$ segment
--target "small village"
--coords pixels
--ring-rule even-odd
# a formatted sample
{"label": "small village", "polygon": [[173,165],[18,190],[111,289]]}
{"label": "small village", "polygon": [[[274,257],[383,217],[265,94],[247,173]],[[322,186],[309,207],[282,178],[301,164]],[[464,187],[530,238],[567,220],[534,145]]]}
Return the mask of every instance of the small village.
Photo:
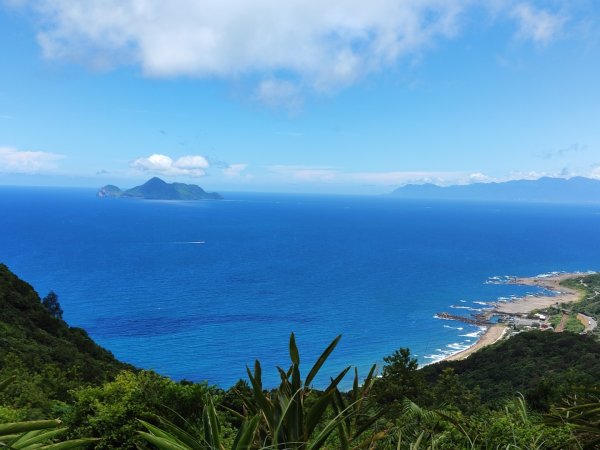
{"label": "small village", "polygon": [[500,324],[506,327],[503,337],[507,337],[524,331],[537,330],[558,332],[569,331],[583,334],[592,333],[598,326],[596,319],[581,313],[575,313],[568,309],[558,305],[554,305],[541,310],[522,312],[506,312],[493,303],[494,307],[486,311],[464,316],[444,312],[436,314],[435,317],[440,319],[457,321],[471,325],[483,327],[489,327],[496,324]]}

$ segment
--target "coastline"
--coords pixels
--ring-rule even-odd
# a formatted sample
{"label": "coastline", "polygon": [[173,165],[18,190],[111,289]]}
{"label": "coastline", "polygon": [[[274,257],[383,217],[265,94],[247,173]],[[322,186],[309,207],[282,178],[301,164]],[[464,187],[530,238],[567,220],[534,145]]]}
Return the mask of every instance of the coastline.
{"label": "coastline", "polygon": [[507,283],[510,284],[533,286],[549,290],[558,293],[554,295],[528,296],[519,298],[511,302],[498,305],[497,303],[492,311],[493,313],[510,314],[526,314],[537,309],[542,309],[558,305],[562,303],[572,303],[580,300],[583,294],[577,290],[561,285],[560,283],[567,280],[585,275],[584,273],[565,273],[546,276],[527,277],[515,278]]}
{"label": "coastline", "polygon": [[507,330],[507,326],[500,324],[495,324],[488,327],[475,343],[467,348],[444,358],[437,362],[446,361],[452,361],[465,359],[477,351],[487,346],[494,344],[503,338]]}
{"label": "coastline", "polygon": [[[572,303],[581,300],[583,294],[575,289],[559,284],[566,280],[575,278],[588,274],[581,272],[559,273],[547,275],[540,275],[533,277],[518,277],[510,279],[506,284],[533,286],[552,291],[557,295],[522,296],[513,301],[505,303],[490,303],[494,306],[486,315],[490,317],[496,314],[505,314],[510,315],[527,314],[539,309],[544,309],[564,303]],[[485,331],[474,344],[465,349],[445,357],[437,362],[462,360],[484,347],[491,345],[503,339],[509,327],[503,324],[493,324],[487,327]]]}

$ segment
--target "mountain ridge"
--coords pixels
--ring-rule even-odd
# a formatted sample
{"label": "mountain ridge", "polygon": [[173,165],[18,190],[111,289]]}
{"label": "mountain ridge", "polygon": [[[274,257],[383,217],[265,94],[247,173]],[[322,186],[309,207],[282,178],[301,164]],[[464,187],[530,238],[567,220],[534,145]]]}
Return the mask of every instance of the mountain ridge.
{"label": "mountain ridge", "polygon": [[418,199],[470,200],[493,201],[553,202],[587,202],[600,203],[600,180],[583,177],[561,178],[543,177],[535,180],[513,180],[504,182],[482,183],[476,183],[465,185],[456,185],[444,187],[430,183],[418,185],[412,184],[399,187],[388,195],[399,198]]}

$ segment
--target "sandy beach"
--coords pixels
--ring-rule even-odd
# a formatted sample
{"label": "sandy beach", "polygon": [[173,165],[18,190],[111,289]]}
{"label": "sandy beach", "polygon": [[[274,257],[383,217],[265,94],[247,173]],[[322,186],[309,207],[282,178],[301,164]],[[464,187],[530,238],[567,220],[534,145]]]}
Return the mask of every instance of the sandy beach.
{"label": "sandy beach", "polygon": [[475,344],[464,350],[444,358],[444,361],[449,361],[466,359],[468,356],[482,348],[495,343],[503,337],[507,327],[501,324],[496,324],[489,327],[486,331]]}
{"label": "sandy beach", "polygon": [[[586,275],[581,273],[563,273],[554,275],[541,277],[528,277],[516,278],[510,281],[509,284],[536,286],[560,293],[552,296],[527,296],[519,298],[511,302],[496,304],[490,314],[498,313],[507,314],[525,314],[535,310],[542,309],[561,304],[575,302],[581,299],[582,293],[576,290],[559,284],[565,280]],[[502,324],[496,324],[487,328],[485,332],[474,345],[462,351],[449,356],[443,359],[444,361],[461,360],[466,358],[480,349],[496,342],[503,338],[507,330],[506,326]]]}
{"label": "sandy beach", "polygon": [[584,275],[580,273],[565,273],[544,277],[516,278],[508,283],[513,284],[535,286],[558,292],[559,294],[552,296],[531,296],[523,297],[511,302],[503,303],[496,305],[493,312],[511,314],[517,314],[528,313],[535,310],[546,308],[563,303],[570,303],[580,300],[582,294],[577,290],[560,285],[562,281],[572,278]]}

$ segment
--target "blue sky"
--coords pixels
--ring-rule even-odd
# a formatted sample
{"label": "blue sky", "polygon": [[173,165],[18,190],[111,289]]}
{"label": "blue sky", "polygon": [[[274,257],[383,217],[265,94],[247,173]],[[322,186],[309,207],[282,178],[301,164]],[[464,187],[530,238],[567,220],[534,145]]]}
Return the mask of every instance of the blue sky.
{"label": "blue sky", "polygon": [[583,175],[600,178],[600,3],[594,0],[532,1],[492,0],[390,0],[318,2],[314,0],[257,1],[155,0],[0,0],[0,184],[33,185],[96,186],[112,183],[126,188],[157,174],[168,181],[192,182],[212,190],[348,193],[383,193],[406,183],[434,182],[441,185],[538,177]]}

